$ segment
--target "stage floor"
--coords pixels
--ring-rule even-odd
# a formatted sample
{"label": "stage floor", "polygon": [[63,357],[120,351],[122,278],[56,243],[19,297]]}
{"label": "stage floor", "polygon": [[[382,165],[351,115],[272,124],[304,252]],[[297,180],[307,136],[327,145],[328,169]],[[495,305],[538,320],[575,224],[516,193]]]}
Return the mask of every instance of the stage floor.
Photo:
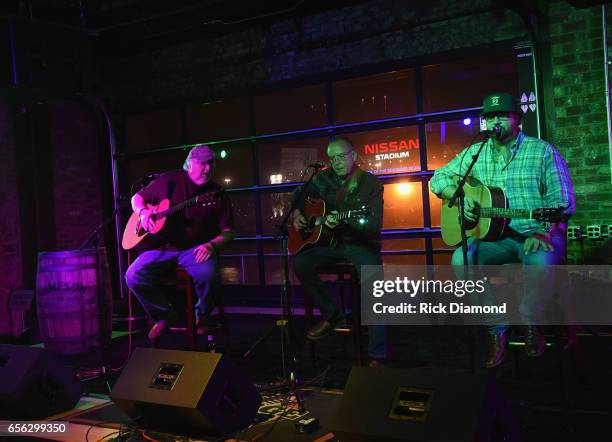
{"label": "stage floor", "polygon": [[[579,336],[579,345],[571,372],[563,371],[555,347],[549,347],[542,358],[527,358],[521,346],[511,347],[503,364],[496,373],[492,373],[511,402],[513,412],[519,423],[522,441],[556,440],[563,441],[610,440],[608,427],[612,414],[610,399],[612,395],[612,339],[595,335]],[[306,328],[301,317],[295,317],[294,324],[297,337],[296,354],[299,361],[297,372],[302,386],[312,388],[313,392],[306,402],[307,409],[321,421],[322,427],[315,435],[303,436],[295,434],[292,421],[285,418],[279,420],[264,441],[298,441],[315,440],[329,431],[329,420],[338,404],[355,359],[349,335],[334,335],[317,342],[316,365],[312,363],[310,348],[304,337]],[[218,351],[227,355],[242,368],[259,391],[277,383],[282,374],[280,331],[276,329],[245,358],[245,354],[257,339],[267,333],[278,317],[268,315],[227,314],[228,331],[215,337]],[[462,327],[443,326],[435,327],[416,326],[412,327],[390,327],[389,332],[394,351],[388,365],[392,368],[407,369],[419,367],[446,368],[464,371],[469,370],[469,353],[466,329]],[[86,441],[86,432],[89,441],[97,441],[118,431],[121,422],[116,407],[100,398],[108,392],[106,383],[97,377],[84,382],[89,396],[68,415],[73,433],[69,439],[58,436],[52,440]],[[107,351],[61,358],[64,364],[78,371],[99,367],[102,363],[115,369],[108,375],[111,387],[134,346],[148,347],[145,332],[132,335],[118,334]],[[172,334],[160,339],[159,348],[185,349],[185,334]],[[264,427],[260,424],[241,436],[243,440],[260,440]],[[483,346],[475,346],[477,367],[483,365]],[[199,336],[197,350],[206,351],[208,347],[206,336]],[[568,376],[568,383],[563,380],[564,374]],[[487,373],[477,368],[476,372]],[[19,437],[21,442],[29,440]]]}
{"label": "stage floor", "polygon": [[[263,402],[252,425],[233,435],[213,435],[203,430],[201,434],[185,435],[165,433],[142,427],[137,427],[141,434],[137,440],[150,440],[162,442],[216,442],[234,439],[248,441],[255,441],[265,437],[265,441],[294,441],[298,442],[325,441],[335,441],[330,429],[331,421],[340,403],[343,391],[335,390],[322,390],[304,389],[302,393],[305,410],[300,413],[294,396],[281,393],[262,393]],[[20,438],[21,441],[37,441],[48,440],[78,442],[110,441],[121,434],[126,436],[123,440],[128,440],[127,436],[136,428],[134,423],[124,412],[106,397],[85,397],[80,400],[75,409],[49,418],[55,421],[67,422],[68,431],[64,434],[54,434],[38,438]],[[294,425],[299,419],[316,417],[321,425],[317,430],[309,434],[297,434]]]}

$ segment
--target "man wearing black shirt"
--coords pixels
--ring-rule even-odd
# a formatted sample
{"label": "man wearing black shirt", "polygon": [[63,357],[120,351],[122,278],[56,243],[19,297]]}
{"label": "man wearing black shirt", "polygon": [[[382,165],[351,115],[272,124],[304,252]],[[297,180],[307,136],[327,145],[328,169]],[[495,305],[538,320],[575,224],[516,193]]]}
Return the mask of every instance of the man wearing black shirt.
{"label": "man wearing black shirt", "polygon": [[141,253],[126,271],[126,283],[139,300],[150,317],[156,322],[149,334],[149,339],[154,339],[163,333],[175,316],[172,306],[159,288],[160,279],[178,265],[183,266],[193,279],[198,298],[196,312],[199,320],[205,310],[205,299],[211,288],[217,282],[217,249],[233,239],[233,218],[230,200],[219,185],[211,180],[214,171],[215,157],[214,153],[207,145],[198,145],[191,149],[183,166],[183,170],[176,170],[165,173],[132,197],[132,209],[140,218],[141,226],[149,232],[155,226],[151,216],[153,212],[146,204],[157,205],[161,200],[169,199],[171,207],[181,203],[197,195],[204,195],[210,204],[194,204],[175,214],[168,216],[161,231],[153,236],[150,249]]}
{"label": "man wearing black shirt", "polygon": [[[383,203],[383,184],[377,177],[359,168],[356,163],[357,156],[351,141],[343,136],[331,141],[326,150],[332,166],[316,175],[302,196],[321,199],[325,201],[327,215],[325,225],[334,232],[334,240],[331,245],[316,245],[299,252],[294,259],[294,269],[307,294],[311,296],[315,304],[319,309],[323,319],[308,332],[307,337],[312,340],[323,338],[344,320],[343,314],[335,304],[320,278],[316,269],[340,261],[351,261],[361,276],[361,265],[381,265],[380,245],[380,232],[382,225]],[[387,357],[386,330],[385,326],[370,326],[369,331],[369,340],[368,351],[372,366],[380,366]],[[360,208],[365,205],[371,210],[366,219],[347,219],[340,222],[332,216],[339,211]],[[293,227],[298,230],[303,229],[308,224],[299,207],[293,214]]]}

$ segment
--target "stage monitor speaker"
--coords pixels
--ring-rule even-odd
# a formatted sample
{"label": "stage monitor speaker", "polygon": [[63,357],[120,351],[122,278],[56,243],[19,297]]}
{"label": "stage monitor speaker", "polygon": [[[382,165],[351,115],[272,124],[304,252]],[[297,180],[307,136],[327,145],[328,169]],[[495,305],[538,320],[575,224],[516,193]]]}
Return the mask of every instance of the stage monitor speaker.
{"label": "stage monitor speaker", "polygon": [[179,434],[204,434],[208,432],[223,434],[245,427],[253,422],[261,402],[261,397],[243,373],[228,357],[218,353],[207,353],[137,347],[110,393],[111,399],[133,419],[149,428]]}
{"label": "stage monitor speaker", "polygon": [[11,345],[0,345],[0,417],[26,418],[42,419],[74,408],[83,393],[83,386],[72,371],[65,367],[50,351],[40,348]]}
{"label": "stage monitor speaker", "polygon": [[493,378],[448,370],[432,369],[374,369],[354,366],[348,379],[338,412],[334,418],[332,429],[341,442],[354,441],[487,441],[495,434],[503,433],[506,441],[518,440],[518,430],[509,408]]}

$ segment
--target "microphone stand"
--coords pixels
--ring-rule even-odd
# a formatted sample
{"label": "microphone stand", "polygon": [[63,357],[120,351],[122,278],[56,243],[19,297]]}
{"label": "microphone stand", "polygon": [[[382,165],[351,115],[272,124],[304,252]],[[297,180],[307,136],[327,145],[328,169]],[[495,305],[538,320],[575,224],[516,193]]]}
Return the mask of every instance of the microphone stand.
{"label": "microphone stand", "polygon": [[[291,327],[290,321],[292,314],[289,299],[289,293],[290,289],[289,276],[288,229],[287,228],[288,222],[293,212],[297,207],[301,207],[308,190],[311,185],[313,177],[320,171],[322,167],[312,166],[314,171],[306,182],[292,199],[289,210],[285,214],[280,223],[276,225],[276,232],[275,239],[280,240],[281,254],[281,271],[282,277],[280,302],[281,300],[281,318],[243,354],[242,358],[245,359],[250,355],[259,344],[268,338],[277,326],[281,327],[281,360],[283,372],[283,380],[288,386],[291,393],[295,395],[299,411],[304,411],[305,409],[299,388],[299,380],[296,373],[297,364],[298,365],[292,343],[295,339],[295,333]],[[290,361],[287,367],[286,360]]]}
{"label": "microphone stand", "polygon": [[[462,250],[464,275],[468,275],[468,263],[466,227],[465,208],[465,197],[464,186],[484,147],[494,132],[485,133],[485,137],[481,143],[476,154],[472,155],[472,160],[468,168],[458,184],[456,189],[447,206],[451,208],[457,203],[459,212],[459,220],[461,236],[461,246]],[[469,326],[468,348],[470,362],[469,368],[471,372],[475,372],[475,368],[474,333],[473,326]]]}
{"label": "microphone stand", "polygon": [[[111,389],[107,375],[110,370],[106,363],[106,357],[109,344],[113,337],[108,335],[112,333],[112,323],[111,330],[108,330],[107,315],[107,305],[104,291],[106,287],[103,287],[103,281],[101,277],[102,270],[104,271],[100,257],[101,252],[100,241],[100,234],[105,227],[112,221],[119,212],[130,205],[129,202],[118,205],[109,216],[102,221],[83,243],[79,246],[78,250],[82,251],[91,246],[95,254],[96,282],[97,292],[96,294],[98,309],[101,319],[99,323],[101,339],[101,364],[98,375],[84,379],[91,380],[103,377],[108,393]],[[131,340],[131,330],[127,330],[130,335]]]}

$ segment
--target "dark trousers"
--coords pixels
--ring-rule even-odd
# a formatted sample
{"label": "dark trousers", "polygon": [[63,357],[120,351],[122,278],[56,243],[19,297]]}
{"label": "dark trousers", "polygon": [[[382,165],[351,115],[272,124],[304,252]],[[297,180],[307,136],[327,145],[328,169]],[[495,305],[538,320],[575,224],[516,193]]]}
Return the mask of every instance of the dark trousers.
{"label": "dark trousers", "polygon": [[[534,272],[530,273],[530,284],[525,286],[519,309],[523,325],[537,325],[542,317],[544,310],[552,295],[554,282],[545,266],[559,265],[565,262],[566,250],[565,235],[551,235],[551,242],[555,251],[545,251],[541,248],[525,256],[523,249],[525,238],[514,238],[506,237],[500,240],[488,242],[469,237],[467,253],[468,265],[499,265],[511,263],[521,263],[527,266],[538,266],[538,273]],[[490,333],[494,334],[499,331],[506,330],[508,326],[508,322],[502,314],[499,318],[490,318],[488,326]],[[457,275],[463,275],[463,256],[461,246],[453,253],[451,261]],[[487,291],[492,289],[487,285]]]}
{"label": "dark trousers", "polygon": [[[318,269],[342,261],[349,261],[356,267],[359,277],[361,277],[361,265],[382,265],[382,260],[379,252],[349,244],[340,244],[334,247],[319,246],[308,248],[294,257],[294,269],[307,295],[311,296],[314,303],[319,309],[324,320],[330,320],[340,314],[339,308],[333,301],[329,292],[319,276]],[[370,326],[368,330],[369,334],[368,353],[371,358],[383,359],[388,356],[387,341],[387,331],[385,326]],[[351,308],[356,309],[362,308],[358,305]]]}
{"label": "dark trousers", "polygon": [[127,285],[133,292],[140,302],[149,316],[156,321],[163,319],[173,319],[177,316],[172,305],[161,289],[160,284],[163,278],[178,265],[183,266],[193,279],[195,288],[198,298],[196,305],[196,314],[198,318],[205,315],[207,296],[218,283],[217,262],[217,256],[198,264],[195,259],[195,247],[187,250],[173,251],[150,250],[142,253],[130,266],[126,272],[125,278]]}

